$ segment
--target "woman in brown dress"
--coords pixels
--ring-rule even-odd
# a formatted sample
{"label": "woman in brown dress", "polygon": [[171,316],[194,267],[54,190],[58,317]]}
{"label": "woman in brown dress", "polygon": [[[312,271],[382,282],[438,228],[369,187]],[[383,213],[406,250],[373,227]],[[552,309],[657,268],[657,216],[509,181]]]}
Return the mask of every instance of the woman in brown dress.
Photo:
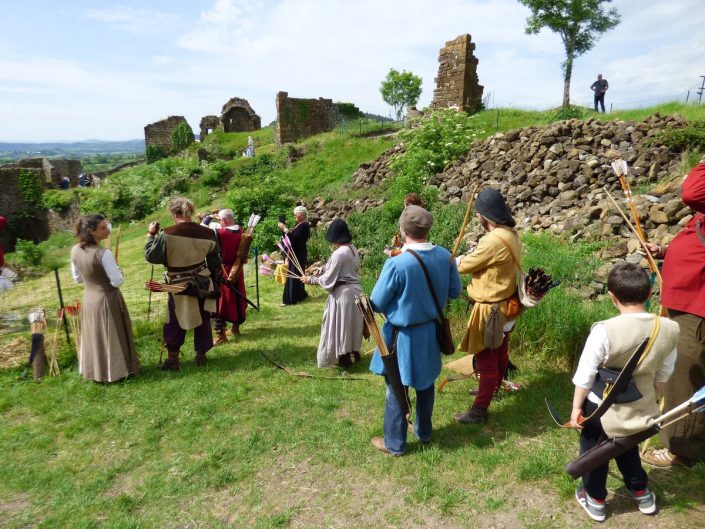
{"label": "woman in brown dress", "polygon": [[124,279],[110,250],[100,247],[98,243],[108,237],[110,232],[107,220],[100,214],[92,214],[83,217],[76,223],[75,234],[79,241],[71,250],[71,263],[72,273],[76,282],[84,284],[84,297],[81,313],[82,326],[79,359],[79,371],[85,378],[100,382],[113,382],[138,372],[139,363],[132,335],[130,317],[123,297],[119,289]]}

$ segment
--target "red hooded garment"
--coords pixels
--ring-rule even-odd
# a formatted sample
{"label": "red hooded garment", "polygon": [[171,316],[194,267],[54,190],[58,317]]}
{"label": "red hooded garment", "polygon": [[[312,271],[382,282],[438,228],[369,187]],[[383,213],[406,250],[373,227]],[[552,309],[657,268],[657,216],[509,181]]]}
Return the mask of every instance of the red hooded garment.
{"label": "red hooded garment", "polygon": [[688,223],[676,236],[668,247],[663,266],[663,283],[662,304],[667,308],[688,313],[705,318],[705,163],[700,163],[691,171],[682,185],[681,196],[683,203],[690,207],[696,213]]}

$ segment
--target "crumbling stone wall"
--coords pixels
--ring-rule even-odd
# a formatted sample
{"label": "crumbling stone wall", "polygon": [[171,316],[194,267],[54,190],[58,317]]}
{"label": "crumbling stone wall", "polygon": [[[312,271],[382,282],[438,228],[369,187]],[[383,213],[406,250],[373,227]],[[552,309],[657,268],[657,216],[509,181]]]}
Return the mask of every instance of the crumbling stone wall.
{"label": "crumbling stone wall", "polygon": [[247,132],[261,129],[261,119],[254,111],[247,100],[241,98],[233,97],[224,104],[222,108],[220,120],[222,128],[225,132]]}
{"label": "crumbling stone wall", "polygon": [[20,172],[24,171],[34,176],[43,188],[58,188],[61,180],[65,176],[69,178],[72,186],[78,185],[78,178],[83,169],[80,160],[37,158],[21,159],[15,163],[0,165],[0,214],[7,218],[11,229],[0,232],[0,240],[6,249],[13,249],[16,237],[37,242],[47,239],[51,231],[47,210],[38,210],[24,201],[20,188]]}
{"label": "crumbling stone wall", "polygon": [[19,183],[19,172],[23,170],[31,174],[44,186],[45,176],[41,168],[26,168],[20,167],[16,164],[0,165],[0,214],[6,217],[10,229],[0,231],[0,241],[5,249],[11,251],[14,247],[17,237],[27,240],[39,242],[48,238],[49,232],[46,210],[41,210],[29,216],[29,212],[33,209],[23,199]]}
{"label": "crumbling stone wall", "polygon": [[205,137],[210,133],[208,131],[223,130],[223,126],[219,117],[214,115],[207,115],[202,118],[200,122],[199,128],[200,128],[199,140],[203,141]]}
{"label": "crumbling stone wall", "polygon": [[186,119],[182,116],[171,116],[166,119],[149,124],[144,127],[146,147],[152,146],[160,148],[164,153],[168,153],[172,151],[173,147],[171,138],[174,131],[180,123],[187,123]]}
{"label": "crumbling stone wall", "polygon": [[434,92],[431,108],[438,108],[452,107],[465,112],[474,112],[479,110],[482,102],[483,86],[479,84],[477,73],[478,60],[474,55],[475,44],[471,42],[471,35],[465,34],[445,43],[439,54],[439,66],[438,75],[435,79],[437,87]]}
{"label": "crumbling stone wall", "polygon": [[296,141],[300,139],[331,130],[335,127],[337,115],[336,107],[332,100],[323,98],[313,99],[305,99],[289,98],[287,92],[280,91],[276,97],[277,120],[276,139],[278,145]]}

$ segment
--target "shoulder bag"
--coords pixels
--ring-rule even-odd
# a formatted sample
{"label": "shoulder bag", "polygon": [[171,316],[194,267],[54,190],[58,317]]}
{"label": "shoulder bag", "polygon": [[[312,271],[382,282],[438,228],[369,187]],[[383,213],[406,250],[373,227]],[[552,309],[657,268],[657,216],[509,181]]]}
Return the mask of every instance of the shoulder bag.
{"label": "shoulder bag", "polygon": [[423,261],[417,253],[409,249],[405,251],[414,256],[418,261],[424,273],[426,280],[437,310],[436,325],[436,337],[440,347],[441,352],[446,355],[452,355],[455,351],[455,347],[452,336],[449,319],[446,317],[440,305],[430,278],[430,275]]}

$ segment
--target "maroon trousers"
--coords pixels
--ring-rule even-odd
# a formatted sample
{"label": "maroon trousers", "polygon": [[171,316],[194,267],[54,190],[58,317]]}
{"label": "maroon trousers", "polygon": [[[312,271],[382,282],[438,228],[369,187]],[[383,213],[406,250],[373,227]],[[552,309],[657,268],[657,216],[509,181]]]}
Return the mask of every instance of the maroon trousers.
{"label": "maroon trousers", "polygon": [[[186,331],[179,327],[175,312],[172,294],[168,296],[169,323],[165,323],[163,329],[164,342],[168,351],[179,351],[185,340]],[[194,329],[194,348],[197,354],[202,355],[213,347],[213,340],[210,322],[210,313],[203,310],[203,300],[199,301],[202,324]]]}
{"label": "maroon trousers", "polygon": [[489,408],[492,399],[496,391],[501,387],[501,383],[507,369],[509,362],[508,349],[509,333],[505,333],[503,342],[498,348],[492,349],[485,349],[476,354],[474,358],[475,366],[475,370],[480,379],[478,393],[474,402],[474,406],[485,409]]}

